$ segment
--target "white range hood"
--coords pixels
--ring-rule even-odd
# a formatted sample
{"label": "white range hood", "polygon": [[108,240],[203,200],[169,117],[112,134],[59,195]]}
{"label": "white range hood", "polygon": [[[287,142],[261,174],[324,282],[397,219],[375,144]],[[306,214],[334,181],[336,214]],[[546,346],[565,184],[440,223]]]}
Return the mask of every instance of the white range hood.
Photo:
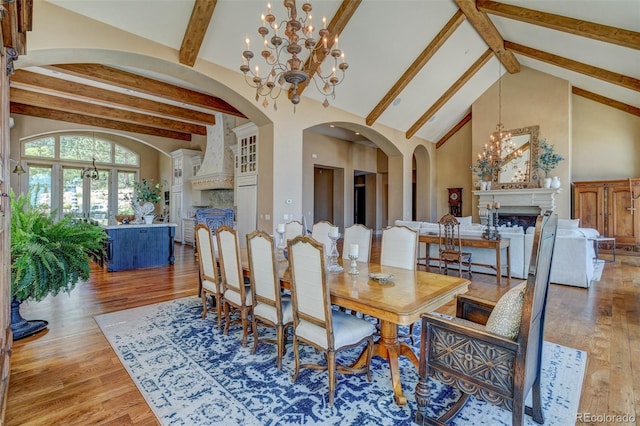
{"label": "white range hood", "polygon": [[234,159],[233,152],[227,148],[235,143],[235,137],[231,129],[233,124],[226,116],[221,113],[215,113],[216,125],[207,125],[207,143],[206,148],[200,169],[195,176],[191,178],[192,186],[194,190],[233,189],[234,185]]}

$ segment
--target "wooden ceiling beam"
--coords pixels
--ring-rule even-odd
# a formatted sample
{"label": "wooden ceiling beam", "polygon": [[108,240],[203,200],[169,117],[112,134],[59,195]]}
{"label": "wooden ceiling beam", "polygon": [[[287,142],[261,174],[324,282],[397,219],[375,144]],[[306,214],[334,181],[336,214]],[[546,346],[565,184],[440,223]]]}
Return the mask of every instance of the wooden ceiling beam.
{"label": "wooden ceiling beam", "polygon": [[[342,4],[327,27],[329,34],[327,38],[327,48],[331,51],[336,37],[339,37],[361,3],[362,0],[343,0]],[[303,92],[324,60],[326,56],[317,48],[323,44],[319,40],[316,49],[316,55],[317,60],[313,60],[313,54],[307,59],[304,65],[304,69],[310,70],[309,75],[309,80],[298,85],[298,95],[302,95]],[[293,91],[290,88],[289,95],[290,97]]]}
{"label": "wooden ceiling beam", "polygon": [[414,136],[417,131],[443,106],[455,95],[459,89],[463,87],[476,72],[480,70],[485,63],[493,56],[492,49],[487,49],[451,87],[426,111],[406,133],[406,138],[409,139]]}
{"label": "wooden ceiling beam", "polygon": [[192,12],[188,25],[184,35],[179,53],[179,63],[192,67],[197,59],[203,40],[205,36],[218,0],[196,0]]}
{"label": "wooden ceiling beam", "polygon": [[13,114],[18,114],[48,119],[111,129],[128,132],[137,133],[185,141],[191,141],[192,138],[191,134],[161,129],[102,118],[62,111],[46,108],[23,104],[15,102],[10,102],[10,112]]}
{"label": "wooden ceiling beam", "polygon": [[480,11],[502,17],[548,28],[617,45],[634,49],[640,50],[640,33],[637,32],[581,20],[525,8],[513,5],[505,4],[489,0],[476,0],[476,6]]}
{"label": "wooden ceiling beam", "polygon": [[467,123],[472,120],[472,114],[470,111],[466,116],[451,129],[436,143],[436,149],[440,148],[446,142],[456,133]]}
{"label": "wooden ceiling beam", "polygon": [[510,52],[505,50],[503,38],[486,13],[482,12],[477,9],[475,0],[454,0],[481,37],[498,58],[509,73],[513,74],[520,72],[520,65],[516,57]]}
{"label": "wooden ceiling beam", "polygon": [[192,105],[206,108],[239,117],[245,117],[242,113],[222,99],[143,76],[100,64],[88,64],[60,64],[48,66],[47,68],[95,81],[120,87]]}
{"label": "wooden ceiling beam", "polygon": [[204,126],[187,123],[110,107],[104,106],[52,95],[28,91],[16,88],[10,88],[10,97],[11,101],[28,105],[37,106],[56,110],[72,112],[90,116],[106,118],[124,122],[134,123],[181,132],[202,135],[206,135],[206,127]]}
{"label": "wooden ceiling beam", "polygon": [[525,46],[509,41],[505,41],[505,47],[510,51],[541,61],[598,79],[623,87],[636,91],[640,91],[640,80],[580,62]]}
{"label": "wooden ceiling beam", "polygon": [[369,114],[366,118],[366,124],[371,126],[400,94],[433,56],[444,44],[460,25],[461,25],[465,18],[464,12],[458,10],[410,66],[393,86],[385,95]]}
{"label": "wooden ceiling beam", "polygon": [[133,110],[155,114],[174,119],[184,120],[203,125],[215,125],[215,119],[214,115],[184,108],[135,96],[120,93],[104,89],[25,70],[17,70],[11,77],[11,87],[34,91],[54,92],[52,94],[72,96],[76,99],[87,101],[97,101],[115,107],[122,107]]}
{"label": "wooden ceiling beam", "polygon": [[625,112],[640,117],[640,108],[611,99],[601,95],[573,86],[572,89],[572,93],[605,105]]}

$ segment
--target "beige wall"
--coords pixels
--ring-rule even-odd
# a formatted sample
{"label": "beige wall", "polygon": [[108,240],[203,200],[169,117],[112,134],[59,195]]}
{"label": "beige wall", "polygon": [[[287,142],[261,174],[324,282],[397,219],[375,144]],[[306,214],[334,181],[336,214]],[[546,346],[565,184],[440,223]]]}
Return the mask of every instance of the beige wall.
{"label": "beige wall", "polygon": [[[557,153],[568,159],[571,152],[571,89],[568,81],[556,78],[547,74],[522,66],[520,72],[516,74],[505,73],[502,77],[502,122],[507,130],[535,125],[540,125],[540,137],[545,138],[549,144],[553,144]],[[475,158],[494,131],[498,122],[498,81],[472,104],[472,158]],[[570,161],[562,161],[552,174],[558,176],[562,183],[562,189],[556,198],[556,211],[560,217],[570,218],[571,193],[569,184],[570,178]],[[477,217],[477,204],[474,208],[474,217]]]}
{"label": "beige wall", "polygon": [[640,117],[624,112],[576,95],[572,95],[573,107],[573,117],[571,161],[572,165],[571,176],[571,181],[636,178],[640,177]]}
{"label": "beige wall", "polygon": [[438,167],[438,171],[435,184],[435,189],[437,196],[437,210],[435,218],[431,218],[432,222],[449,212],[448,201],[448,188],[463,188],[462,193],[462,216],[470,216],[475,209],[475,201],[476,197],[472,195],[473,188],[472,184],[473,182],[472,175],[469,167],[471,159],[471,143],[472,125],[469,121],[445,143],[436,150],[435,156]]}
{"label": "beige wall", "polygon": [[[379,149],[330,137],[311,131],[304,131],[304,138],[302,159],[303,167],[303,211],[306,217],[308,226],[317,221],[313,216],[314,206],[313,190],[314,186],[314,167],[318,166],[342,170],[342,176],[334,173],[334,189],[336,184],[343,185],[342,197],[339,191],[334,191],[334,195],[342,198],[334,202],[334,223],[342,229],[353,224],[353,200],[354,170],[376,173],[378,168],[378,161]],[[341,211],[341,216],[337,218],[336,211]]]}

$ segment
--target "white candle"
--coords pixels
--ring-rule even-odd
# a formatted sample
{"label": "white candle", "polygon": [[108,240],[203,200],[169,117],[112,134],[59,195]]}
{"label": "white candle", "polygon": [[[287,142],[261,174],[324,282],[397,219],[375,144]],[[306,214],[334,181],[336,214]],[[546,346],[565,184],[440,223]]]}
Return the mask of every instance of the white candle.
{"label": "white candle", "polygon": [[332,237],[336,237],[336,239],[339,235],[338,229],[337,227],[335,228],[331,228],[329,232],[329,236]]}
{"label": "white candle", "polygon": [[495,202],[495,208],[498,209],[500,208],[500,202]]}
{"label": "white candle", "polygon": [[357,258],[359,255],[359,245],[357,244],[350,244],[350,249],[349,254],[352,256]]}
{"label": "white candle", "polygon": [[285,224],[283,223],[281,223],[277,225],[277,232],[280,233],[284,233],[285,231]]}

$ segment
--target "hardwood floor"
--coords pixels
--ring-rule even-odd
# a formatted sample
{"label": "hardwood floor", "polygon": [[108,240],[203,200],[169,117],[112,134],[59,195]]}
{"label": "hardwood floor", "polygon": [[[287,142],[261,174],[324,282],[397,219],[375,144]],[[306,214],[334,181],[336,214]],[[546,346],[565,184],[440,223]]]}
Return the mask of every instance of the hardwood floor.
{"label": "hardwood floor", "polygon": [[[48,298],[40,303],[24,303],[21,309],[23,316],[29,319],[41,318],[49,321],[49,330],[35,336],[14,342],[8,400],[5,421],[7,425],[110,425],[156,425],[157,421],[93,319],[95,315],[187,296],[196,296],[198,272],[191,247],[177,244],[175,266],[109,273],[96,267],[89,281],[80,285],[70,293]],[[557,285],[551,285],[547,312],[545,340],[588,351],[587,366],[580,403],[579,412],[595,415],[617,415],[640,416],[640,258],[617,256],[617,263],[605,265],[603,280],[586,289]],[[511,286],[496,288],[494,276],[474,274],[469,293],[494,301]],[[379,260],[379,240],[375,240],[372,252],[372,262]],[[456,314],[454,304],[450,303],[440,310],[449,314]]]}

